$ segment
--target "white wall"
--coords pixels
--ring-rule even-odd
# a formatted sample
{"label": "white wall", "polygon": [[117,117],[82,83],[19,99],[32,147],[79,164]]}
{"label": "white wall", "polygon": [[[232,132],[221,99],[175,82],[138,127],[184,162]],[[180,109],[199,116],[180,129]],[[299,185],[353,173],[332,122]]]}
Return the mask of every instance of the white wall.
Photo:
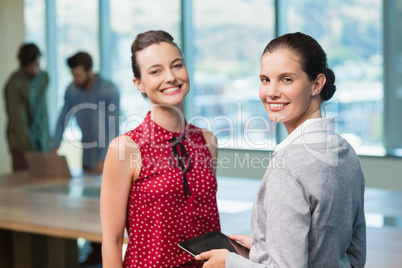
{"label": "white wall", "polygon": [[402,191],[402,158],[392,157],[373,157],[361,156],[360,158],[363,171],[365,176],[366,182],[367,187],[381,188]]}
{"label": "white wall", "polygon": [[12,71],[18,68],[17,55],[17,51],[22,42],[24,42],[24,17],[23,0],[0,0],[0,58],[0,87],[1,91],[0,106],[0,174],[10,172],[11,168],[11,163],[6,140],[6,124],[7,120],[4,99],[4,89],[5,83]]}

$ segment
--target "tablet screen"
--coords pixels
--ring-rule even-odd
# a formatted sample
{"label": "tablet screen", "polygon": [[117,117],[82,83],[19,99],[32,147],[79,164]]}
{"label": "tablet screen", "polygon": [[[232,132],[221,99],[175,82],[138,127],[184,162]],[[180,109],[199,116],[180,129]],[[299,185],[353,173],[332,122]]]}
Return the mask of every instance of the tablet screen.
{"label": "tablet screen", "polygon": [[238,254],[246,258],[248,258],[249,253],[249,249],[248,249],[241,245],[237,242],[231,239],[219,231],[214,231],[209,233],[208,233],[181,243],[179,243],[179,246],[194,256],[206,251],[214,249],[222,249],[224,248],[230,251]]}

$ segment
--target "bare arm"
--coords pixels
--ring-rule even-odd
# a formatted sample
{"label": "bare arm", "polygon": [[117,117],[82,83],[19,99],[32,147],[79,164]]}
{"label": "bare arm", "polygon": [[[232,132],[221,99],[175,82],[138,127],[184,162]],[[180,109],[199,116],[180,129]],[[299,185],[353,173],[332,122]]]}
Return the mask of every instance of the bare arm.
{"label": "bare arm", "polygon": [[202,129],[204,138],[205,139],[207,144],[212,158],[213,167],[213,171],[216,175],[217,166],[218,162],[218,151],[217,140],[216,136],[209,131],[205,129]]}
{"label": "bare arm", "polygon": [[129,195],[132,182],[138,177],[141,165],[141,159],[140,152],[137,145],[127,136],[122,135],[114,139],[109,146],[105,161],[102,180],[100,203],[100,212],[102,231],[102,255],[104,268],[114,267],[123,267],[122,256],[122,246],[124,239],[124,232]]}

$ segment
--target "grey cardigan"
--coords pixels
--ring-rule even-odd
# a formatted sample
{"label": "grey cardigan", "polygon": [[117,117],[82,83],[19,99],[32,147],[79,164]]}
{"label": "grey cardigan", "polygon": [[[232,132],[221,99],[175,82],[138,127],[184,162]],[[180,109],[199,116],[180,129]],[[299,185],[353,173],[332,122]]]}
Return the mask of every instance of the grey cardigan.
{"label": "grey cardigan", "polygon": [[305,122],[289,135],[277,148],[264,177],[252,209],[251,224],[253,235],[253,245],[250,252],[249,260],[233,253],[229,254],[226,260],[226,267],[289,267],[293,268],[304,267],[364,267],[366,256],[366,229],[364,211],[364,178],[357,155],[348,142],[334,132],[334,119],[313,119]]}

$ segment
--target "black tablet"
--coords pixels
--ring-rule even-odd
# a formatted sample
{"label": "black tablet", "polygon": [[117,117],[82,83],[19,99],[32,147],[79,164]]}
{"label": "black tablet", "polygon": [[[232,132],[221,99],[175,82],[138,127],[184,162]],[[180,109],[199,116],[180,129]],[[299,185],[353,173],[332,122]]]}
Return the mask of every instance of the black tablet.
{"label": "black tablet", "polygon": [[249,249],[241,245],[236,241],[231,239],[219,231],[216,230],[197,237],[183,242],[178,244],[181,248],[194,256],[206,251],[214,249],[226,249],[230,251],[238,254],[246,258],[250,257],[249,256]]}

